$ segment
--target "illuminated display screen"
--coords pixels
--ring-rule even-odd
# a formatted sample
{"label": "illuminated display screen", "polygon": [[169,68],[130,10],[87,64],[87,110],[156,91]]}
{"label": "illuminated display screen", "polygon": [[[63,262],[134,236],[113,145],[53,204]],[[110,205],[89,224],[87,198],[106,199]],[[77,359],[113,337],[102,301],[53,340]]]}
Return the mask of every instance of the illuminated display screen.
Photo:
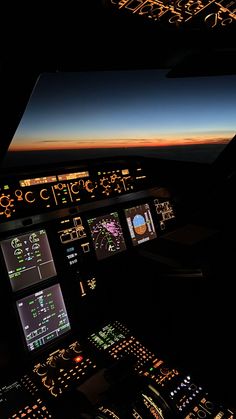
{"label": "illuminated display screen", "polygon": [[57,284],[17,301],[17,307],[26,342],[28,350],[31,351],[40,348],[70,330],[71,328],[66,309],[61,289],[59,284]]}
{"label": "illuminated display screen", "polygon": [[121,331],[112,324],[105,325],[98,333],[94,333],[91,335],[89,340],[99,349],[101,349],[105,350],[115,343],[117,343],[122,340],[126,337],[123,333],[122,331]]}
{"label": "illuminated display screen", "polygon": [[119,217],[117,212],[114,212],[107,215],[101,216],[94,218],[88,220],[94,246],[97,258],[100,260],[122,251],[126,249],[126,247],[123,235],[122,229],[120,224]]}
{"label": "illuminated display screen", "polygon": [[131,208],[125,209],[125,214],[129,230],[133,245],[137,245],[152,239],[156,238],[156,233],[149,206],[149,204],[142,204]]}
{"label": "illuminated display screen", "polygon": [[31,186],[43,184],[56,182],[57,180],[56,176],[44,176],[46,177],[41,177],[29,179],[20,180],[19,183],[21,187]]}
{"label": "illuminated display screen", "polygon": [[61,181],[69,180],[78,179],[86,177],[89,177],[89,172],[87,171],[82,171],[84,172],[69,173],[58,175],[58,180]]}
{"label": "illuminated display screen", "polygon": [[17,291],[38,283],[54,276],[57,274],[46,232],[43,228],[42,230],[21,235],[10,238],[1,242],[1,246],[8,274],[13,291]]}

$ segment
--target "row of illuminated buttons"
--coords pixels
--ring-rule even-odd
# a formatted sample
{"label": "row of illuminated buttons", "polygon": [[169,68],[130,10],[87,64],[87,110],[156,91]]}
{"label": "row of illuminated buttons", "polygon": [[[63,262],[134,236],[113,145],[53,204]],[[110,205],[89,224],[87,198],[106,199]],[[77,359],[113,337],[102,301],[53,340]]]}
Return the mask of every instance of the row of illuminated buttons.
{"label": "row of illuminated buttons", "polygon": [[130,333],[129,329],[121,323],[119,321],[115,321],[114,324],[114,328],[118,328],[120,332],[126,332],[127,334]]}
{"label": "row of illuminated buttons", "polygon": [[37,400],[32,406],[28,405],[23,408],[16,413],[15,413],[9,418],[12,419],[23,419],[21,418],[28,419],[36,418],[39,419],[48,419],[52,418],[52,416],[49,412],[47,408],[43,403],[41,399],[37,399]]}
{"label": "row of illuminated buttons", "polygon": [[43,385],[47,388],[54,397],[56,397],[60,394],[67,388],[68,388],[71,382],[71,381],[78,380],[82,379],[86,374],[87,372],[87,368],[90,368],[95,369],[96,367],[88,357],[85,362],[81,362],[81,364],[76,366],[63,374],[59,376],[55,379],[51,379],[47,377],[43,377],[42,380]]}
{"label": "row of illuminated buttons", "polygon": [[36,392],[38,392],[38,388],[28,375],[25,374],[23,377],[22,379],[21,377],[21,382],[25,389],[31,393],[33,395],[35,395]]}
{"label": "row of illuminated buttons", "polygon": [[[226,417],[224,413],[225,412],[220,411],[216,408],[212,402],[203,397],[200,401],[199,405],[195,406],[192,410],[192,411],[187,414],[184,419],[200,419],[209,418],[211,417],[215,419],[222,419]],[[233,415],[232,418],[233,419]]]}
{"label": "row of illuminated buttons", "polygon": [[109,350],[110,356],[111,354],[113,358],[118,359],[122,358],[125,354],[134,355],[137,360],[137,364],[135,369],[136,369],[144,365],[147,361],[151,361],[154,357],[154,354],[143,346],[140,342],[135,340],[135,338],[131,336],[130,340],[125,340],[115,346]]}
{"label": "row of illuminated buttons", "polygon": [[[167,382],[171,381],[174,377],[178,376],[179,374],[178,370],[174,369],[169,370],[169,369],[164,367],[160,368],[157,372],[157,369],[153,367],[152,366],[149,370],[144,372],[143,375],[150,378],[153,381],[159,385],[160,385],[163,387],[165,386]],[[158,366],[158,367],[164,362],[162,361],[161,360]]]}
{"label": "row of illuminated buttons", "polygon": [[202,390],[202,387],[198,386],[195,384],[190,382],[190,378],[189,376],[185,378],[178,384],[178,386],[170,392],[170,397],[174,402],[175,400],[176,408],[180,411],[181,411],[188,407],[193,401],[196,397],[198,397]]}
{"label": "row of illuminated buttons", "polygon": [[91,368],[96,368],[96,365],[91,363],[93,362],[88,358],[86,361],[86,363],[81,363],[81,365],[78,365],[74,368],[65,373],[58,377],[58,382],[59,380],[60,384],[64,384],[65,382],[65,387],[67,387],[65,380],[70,380],[74,378],[79,379],[80,377],[80,375],[77,375],[81,373],[81,376],[85,375],[86,373],[86,369],[91,366],[93,367]]}

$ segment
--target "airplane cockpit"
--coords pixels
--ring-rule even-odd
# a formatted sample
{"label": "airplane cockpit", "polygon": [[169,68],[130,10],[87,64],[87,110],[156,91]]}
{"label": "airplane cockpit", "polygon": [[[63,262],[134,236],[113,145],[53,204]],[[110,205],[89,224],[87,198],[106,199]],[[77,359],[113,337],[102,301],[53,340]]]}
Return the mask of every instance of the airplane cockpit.
{"label": "airplane cockpit", "polygon": [[[5,419],[90,419],[94,418],[137,419],[235,419],[234,287],[235,265],[234,261],[235,209],[235,148],[236,74],[220,69],[219,74],[174,74],[179,68],[170,65],[177,57],[169,45],[172,54],[140,66],[135,59],[141,56],[133,52],[134,68],[116,65],[123,52],[121,45],[112,58],[112,65],[93,65],[58,69],[33,65],[15,89],[16,81],[8,80],[14,87],[14,91],[6,93],[16,100],[3,123],[6,140],[3,146],[0,173],[0,364],[0,418]],[[115,32],[121,20],[124,24],[124,32],[141,27],[148,35],[166,33],[166,20],[176,28],[182,39],[185,30],[181,25],[204,9],[203,21],[211,28],[202,30],[205,36],[218,25],[234,25],[235,11],[225,4],[217,3],[217,23],[212,10],[207,14],[205,9],[214,5],[187,3],[182,16],[180,10],[159,1],[120,1],[102,2],[104,31],[113,24],[116,47],[120,38]],[[100,27],[98,9],[87,19]],[[108,50],[107,46],[101,54],[104,59]],[[195,24],[193,36],[199,35]],[[127,40],[125,50],[132,49]],[[63,59],[69,62],[67,50]],[[19,83],[22,72],[15,76]],[[178,58],[184,54],[182,45]]]}

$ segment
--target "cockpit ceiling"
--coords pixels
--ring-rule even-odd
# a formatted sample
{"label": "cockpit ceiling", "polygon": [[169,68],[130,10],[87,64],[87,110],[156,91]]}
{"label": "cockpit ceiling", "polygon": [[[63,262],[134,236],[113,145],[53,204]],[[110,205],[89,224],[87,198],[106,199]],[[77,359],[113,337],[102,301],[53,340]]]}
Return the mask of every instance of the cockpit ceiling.
{"label": "cockpit ceiling", "polygon": [[209,29],[224,28],[231,26],[235,26],[236,22],[236,14],[235,1],[231,2],[226,0],[215,1],[205,0],[199,0],[195,1],[189,0],[185,0],[175,1],[171,0],[167,1],[157,0],[105,0],[106,5],[122,12],[130,13],[153,21],[158,25],[166,27],[177,26],[186,26],[196,28],[204,27]]}

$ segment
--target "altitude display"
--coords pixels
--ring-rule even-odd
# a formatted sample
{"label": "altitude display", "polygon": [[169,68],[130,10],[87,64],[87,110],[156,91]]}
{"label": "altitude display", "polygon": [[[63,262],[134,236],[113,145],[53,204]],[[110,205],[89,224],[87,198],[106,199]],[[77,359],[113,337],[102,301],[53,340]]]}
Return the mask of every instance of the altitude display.
{"label": "altitude display", "polygon": [[137,245],[152,239],[156,238],[156,234],[150,210],[149,204],[142,204],[131,208],[125,209],[125,214],[129,230],[133,245]]}
{"label": "altitude display", "polygon": [[17,307],[19,314],[28,350],[31,351],[40,348],[71,329],[64,301],[61,290],[60,285],[57,284],[17,301]]}
{"label": "altitude display", "polygon": [[8,274],[13,291],[17,291],[41,282],[56,275],[56,270],[46,232],[43,228],[42,230],[21,235],[10,238],[1,242],[1,246]]}
{"label": "altitude display", "polygon": [[114,254],[122,251],[126,249],[126,247],[123,235],[122,229],[120,224],[119,217],[117,212],[114,212],[107,215],[101,216],[94,218],[88,220],[96,255],[99,260],[106,258]]}

